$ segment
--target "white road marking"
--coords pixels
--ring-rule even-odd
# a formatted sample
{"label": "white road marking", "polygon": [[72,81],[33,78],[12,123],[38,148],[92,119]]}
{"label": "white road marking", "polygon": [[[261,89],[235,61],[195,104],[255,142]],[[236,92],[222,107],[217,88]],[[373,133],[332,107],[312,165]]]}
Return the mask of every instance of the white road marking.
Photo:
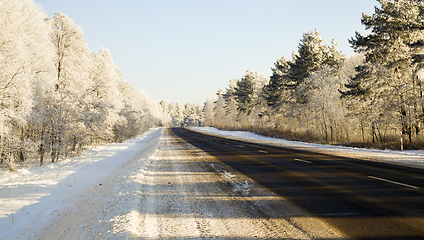
{"label": "white road marking", "polygon": [[412,185],[410,185],[406,184],[393,181],[385,179],[372,176],[367,176],[370,178],[378,180],[387,182],[403,186],[417,189],[420,188]]}
{"label": "white road marking", "polygon": [[244,148],[244,146],[240,145],[237,146]]}
{"label": "white road marking", "polygon": [[312,162],[309,161],[296,158],[294,158],[294,160],[303,162],[311,164]]}
{"label": "white road marking", "polygon": [[264,153],[269,153],[267,151],[259,150],[259,152]]}

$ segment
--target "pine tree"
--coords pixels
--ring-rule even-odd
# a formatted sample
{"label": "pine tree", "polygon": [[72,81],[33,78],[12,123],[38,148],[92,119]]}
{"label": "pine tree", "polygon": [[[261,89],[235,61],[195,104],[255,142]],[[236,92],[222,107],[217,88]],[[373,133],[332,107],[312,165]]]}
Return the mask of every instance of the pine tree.
{"label": "pine tree", "polygon": [[311,31],[303,34],[301,41],[298,47],[298,53],[293,55],[293,61],[291,65],[290,77],[295,84],[295,86],[299,85],[303,80],[309,76],[314,72],[324,66],[327,65],[331,67],[337,67],[342,63],[344,59],[344,55],[337,51],[337,45],[333,39],[331,48],[324,44],[324,40],[319,36],[321,35],[315,28],[315,31]]}
{"label": "pine tree", "polygon": [[422,12],[424,9],[424,2],[416,0],[376,0],[380,3],[381,8],[375,7],[375,13],[371,16],[363,14],[361,21],[366,30],[371,30],[371,34],[364,36],[357,32],[355,33],[355,37],[348,40],[356,52],[364,52],[366,57],[366,61],[373,64],[378,63],[390,68],[398,68],[404,65],[411,65],[413,57],[417,58],[423,54],[421,48],[418,44],[423,41],[423,32],[424,28],[421,27],[423,20]]}
{"label": "pine tree", "polygon": [[286,90],[292,88],[295,83],[291,81],[291,79],[287,76],[290,72],[290,62],[287,58],[283,57],[279,59],[274,63],[274,68],[271,69],[273,73],[268,84],[263,87],[263,96],[266,101],[267,105],[271,107],[276,107],[280,103],[287,99],[287,95]]}
{"label": "pine tree", "polygon": [[326,60],[324,61],[324,65],[329,66],[333,68],[338,68],[342,67],[346,59],[345,55],[340,51],[338,49],[338,43],[336,43],[334,39],[333,39],[329,48],[328,54]]}
{"label": "pine tree", "polygon": [[271,76],[269,84],[264,87],[263,91],[263,95],[268,105],[274,108],[284,102],[289,103],[298,102],[303,103],[306,101],[304,96],[299,95],[296,91],[296,87],[298,86],[308,77],[314,72],[325,66],[336,68],[342,67],[345,57],[342,53],[338,51],[338,45],[333,39],[331,47],[324,44],[325,40],[321,39],[320,33],[316,30],[304,33],[298,47],[298,52],[292,53],[292,60],[288,60],[285,58],[278,59],[273,68],[273,75]]}
{"label": "pine tree", "polygon": [[248,70],[247,69],[245,76],[244,76],[237,82],[237,86],[235,89],[235,94],[234,92],[236,103],[237,101],[237,110],[241,113],[245,113],[250,114],[254,106],[254,75],[252,71]]}
{"label": "pine tree", "polygon": [[238,79],[231,79],[229,83],[229,86],[222,93],[222,97],[224,101],[225,105],[224,104],[225,114],[225,119],[224,124],[226,127],[235,128],[237,123],[238,110],[237,109],[238,107],[236,99],[236,90],[238,81],[241,81]]}
{"label": "pine tree", "polygon": [[[365,36],[357,32],[349,41],[356,52],[364,53],[367,63],[357,68],[358,73],[346,86],[349,90],[342,93],[346,96],[353,95],[361,97],[365,101],[370,100],[375,106],[379,106],[380,116],[392,116],[384,119],[389,122],[399,121],[403,126],[411,142],[413,128],[418,135],[420,124],[424,119],[420,119],[423,100],[419,89],[422,83],[417,74],[422,67],[424,34],[423,22],[424,2],[416,0],[377,0],[382,7],[375,7],[375,13],[371,16],[363,14],[361,22],[371,33]],[[383,71],[386,77],[384,79],[376,78],[377,71]]]}

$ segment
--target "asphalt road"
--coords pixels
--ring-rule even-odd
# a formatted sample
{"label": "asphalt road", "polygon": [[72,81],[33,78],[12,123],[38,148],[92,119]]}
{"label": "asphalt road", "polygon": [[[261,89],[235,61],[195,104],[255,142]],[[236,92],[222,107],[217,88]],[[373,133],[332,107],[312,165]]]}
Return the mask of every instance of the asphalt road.
{"label": "asphalt road", "polygon": [[335,156],[305,151],[228,139],[204,134],[181,128],[172,128],[173,133],[213,156],[294,204],[305,210],[313,216],[326,222],[343,234],[348,238],[357,239],[424,239],[424,170],[369,161]]}

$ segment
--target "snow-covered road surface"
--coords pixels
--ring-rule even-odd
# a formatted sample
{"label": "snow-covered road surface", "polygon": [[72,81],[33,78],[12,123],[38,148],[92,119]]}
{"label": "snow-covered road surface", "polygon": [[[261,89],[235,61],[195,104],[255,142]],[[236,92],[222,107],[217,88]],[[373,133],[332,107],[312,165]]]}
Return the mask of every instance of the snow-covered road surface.
{"label": "snow-covered road surface", "polygon": [[138,203],[135,208],[124,215],[114,218],[114,233],[130,233],[135,237],[143,239],[242,239],[289,239],[332,238],[338,235],[332,231],[325,224],[309,217],[304,213],[285,202],[279,197],[254,184],[251,180],[237,173],[232,169],[173,135],[166,128],[163,135],[158,152],[148,161],[146,165],[133,174],[133,184],[137,185]]}
{"label": "snow-covered road surface", "polygon": [[[75,166],[78,162],[65,164],[39,175],[51,180],[51,186],[41,180],[28,184],[29,180],[34,178],[35,173],[8,179],[10,185],[4,184],[0,190],[2,205],[0,220],[0,239],[129,239],[133,238],[148,239],[252,239],[256,238],[269,239],[283,239],[336,238],[340,236],[324,223],[310,217],[305,213],[255,183],[217,160],[171,134],[168,129],[156,129],[149,132],[142,137],[122,144],[113,145],[98,151],[98,158],[104,158],[97,161]],[[10,199],[12,186],[20,185]],[[14,207],[14,223],[12,226],[11,207]],[[100,156],[103,151],[109,152],[110,157]],[[25,199],[32,199],[26,204],[19,206]],[[43,196],[33,196],[43,189]],[[66,169],[70,169],[67,176],[57,180],[66,173]]]}

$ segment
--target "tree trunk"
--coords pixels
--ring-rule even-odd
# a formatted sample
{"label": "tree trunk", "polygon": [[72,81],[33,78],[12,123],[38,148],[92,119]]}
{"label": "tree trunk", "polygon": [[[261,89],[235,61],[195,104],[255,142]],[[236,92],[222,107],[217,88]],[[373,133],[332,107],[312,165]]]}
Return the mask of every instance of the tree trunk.
{"label": "tree trunk", "polygon": [[6,158],[6,162],[8,166],[9,171],[14,172],[16,171],[16,166],[14,162],[14,158],[13,153],[10,153],[10,154],[9,158]]}
{"label": "tree trunk", "polygon": [[25,158],[25,154],[23,149],[20,149],[19,151],[19,155],[20,161],[21,163],[25,162],[26,156]]}
{"label": "tree trunk", "polygon": [[42,126],[41,135],[41,141],[39,149],[40,161],[40,166],[43,165],[44,161],[44,155],[46,150],[45,147],[45,143],[46,139],[45,138],[45,134],[44,125]]}
{"label": "tree trunk", "polygon": [[362,121],[361,122],[361,126],[362,140],[364,144],[365,142],[364,127]]}

